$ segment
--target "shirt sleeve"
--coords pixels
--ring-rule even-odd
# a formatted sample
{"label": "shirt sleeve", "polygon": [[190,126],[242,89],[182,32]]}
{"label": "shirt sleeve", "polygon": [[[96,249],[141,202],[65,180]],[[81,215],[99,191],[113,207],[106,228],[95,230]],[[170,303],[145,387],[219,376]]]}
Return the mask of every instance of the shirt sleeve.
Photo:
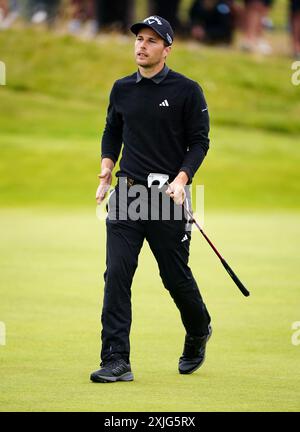
{"label": "shirt sleeve", "polygon": [[184,158],[180,171],[185,171],[189,178],[189,183],[191,183],[194,175],[200,166],[206,155],[209,148],[209,119],[208,108],[201,88],[196,82],[189,92],[185,105],[184,112],[185,138],[187,147],[187,152]]}
{"label": "shirt sleeve", "polygon": [[123,120],[122,116],[120,112],[118,112],[115,99],[116,99],[116,83],[115,83],[110,94],[109,104],[107,112],[106,123],[102,139],[101,148],[101,157],[104,158],[106,157],[112,159],[116,163],[119,157],[120,152],[122,144],[123,128]]}

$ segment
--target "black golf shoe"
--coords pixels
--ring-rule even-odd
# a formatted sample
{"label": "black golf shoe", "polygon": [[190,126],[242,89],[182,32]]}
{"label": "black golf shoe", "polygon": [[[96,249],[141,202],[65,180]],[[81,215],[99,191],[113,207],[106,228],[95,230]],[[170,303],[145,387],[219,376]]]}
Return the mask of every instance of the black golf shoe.
{"label": "black golf shoe", "polygon": [[208,327],[208,334],[204,336],[191,336],[187,334],[185,338],[184,348],[183,353],[179,360],[179,364],[178,366],[180,374],[190,374],[197,370],[203,363],[205,359],[206,344],[210,337],[212,333],[212,329],[210,325]]}
{"label": "black golf shoe", "polygon": [[92,373],[90,376],[91,381],[99,383],[106,383],[120,381],[133,381],[133,374],[131,370],[130,364],[128,364],[124,359],[118,359],[105,363],[105,365],[101,364],[102,368]]}

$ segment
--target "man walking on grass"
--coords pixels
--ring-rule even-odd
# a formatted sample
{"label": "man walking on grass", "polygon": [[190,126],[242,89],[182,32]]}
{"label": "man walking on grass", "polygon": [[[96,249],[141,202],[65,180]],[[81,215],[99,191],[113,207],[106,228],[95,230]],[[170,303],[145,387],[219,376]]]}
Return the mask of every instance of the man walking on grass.
{"label": "man walking on grass", "polygon": [[[198,369],[204,361],[207,342],[211,334],[210,317],[188,263],[191,235],[189,222],[182,208],[184,201],[187,207],[190,200],[188,187],[205,156],[209,147],[209,120],[206,102],[201,89],[197,83],[168,68],[165,62],[170,53],[174,35],[169,22],[158,16],[150,16],[143,21],[133,25],[130,30],[136,35],[135,46],[135,58],[138,68],[137,72],[115,82],[111,92],[106,124],[102,142],[100,185],[97,190],[96,197],[98,205],[102,202],[111,184],[113,170],[124,143],[119,170],[116,174],[118,182],[109,199],[106,223],[107,233],[107,247],[104,297],[102,313],[102,344],[100,369],[92,373],[90,379],[95,382],[133,381],[133,376],[130,363],[131,287],[143,241],[147,240],[157,262],[162,281],[178,308],[186,331],[183,353],[179,360],[178,369],[180,374],[189,374]],[[170,217],[164,217],[164,209],[159,208],[158,217],[152,219],[154,204],[150,201],[153,197],[148,186],[147,180],[150,173],[160,173],[169,176],[169,185],[163,194],[170,208]],[[143,187],[148,193],[138,217],[132,215],[134,187]],[[181,219],[174,216],[181,209]]]}

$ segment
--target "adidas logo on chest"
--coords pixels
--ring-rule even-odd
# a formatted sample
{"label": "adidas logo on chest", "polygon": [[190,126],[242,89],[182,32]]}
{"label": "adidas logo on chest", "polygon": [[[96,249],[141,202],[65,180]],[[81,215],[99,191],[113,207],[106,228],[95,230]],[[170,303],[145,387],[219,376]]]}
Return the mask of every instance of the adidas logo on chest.
{"label": "adidas logo on chest", "polygon": [[160,103],[159,106],[164,107],[169,107],[170,106],[168,100],[166,99]]}

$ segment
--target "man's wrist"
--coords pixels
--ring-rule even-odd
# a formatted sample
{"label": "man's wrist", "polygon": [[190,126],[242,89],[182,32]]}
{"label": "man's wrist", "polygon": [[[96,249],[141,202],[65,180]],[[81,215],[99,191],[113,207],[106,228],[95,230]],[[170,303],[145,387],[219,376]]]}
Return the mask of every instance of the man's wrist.
{"label": "man's wrist", "polygon": [[177,181],[175,182],[180,182],[181,184],[185,186],[188,183],[189,179],[189,178],[186,172],[184,171],[180,171],[177,176],[175,180]]}
{"label": "man's wrist", "polygon": [[104,169],[108,169],[112,172],[114,168],[115,164],[113,160],[107,157],[103,158],[102,157],[101,168],[102,172]]}

